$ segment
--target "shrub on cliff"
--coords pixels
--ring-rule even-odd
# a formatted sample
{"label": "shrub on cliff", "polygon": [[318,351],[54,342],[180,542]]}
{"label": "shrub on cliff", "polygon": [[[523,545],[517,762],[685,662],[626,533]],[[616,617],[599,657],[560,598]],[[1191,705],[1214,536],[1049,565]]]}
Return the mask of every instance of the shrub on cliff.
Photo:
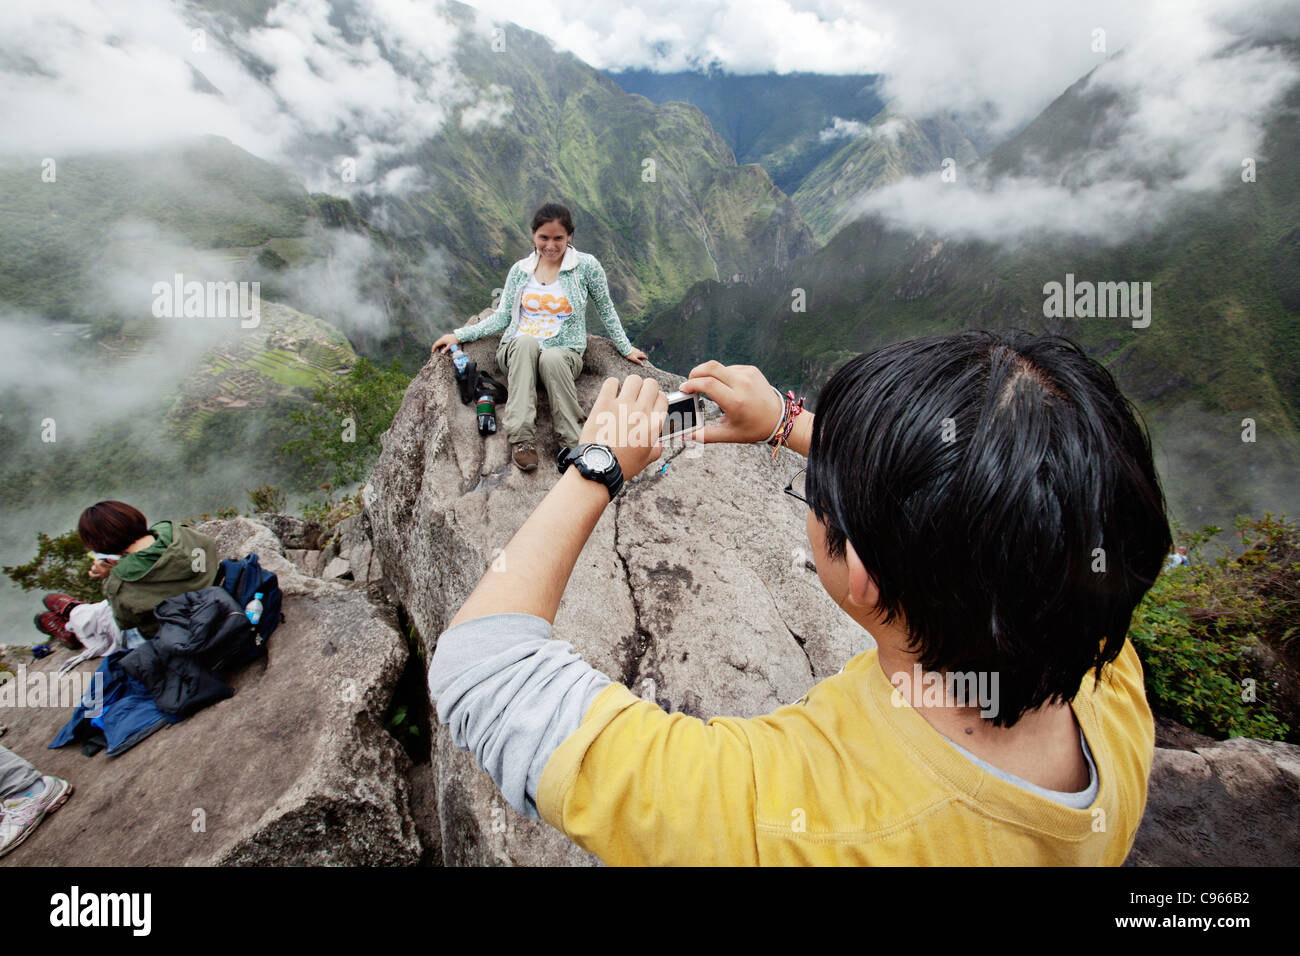
{"label": "shrub on cliff", "polygon": [[[1213,525],[1183,537],[1193,562],[1185,566],[1165,569],[1134,614],[1129,633],[1142,660],[1151,707],[1199,732],[1218,737],[1231,736],[1284,739],[1291,729],[1280,715],[1290,708],[1287,695],[1295,695],[1295,637],[1300,631],[1300,531],[1290,520],[1267,514],[1261,519],[1239,518],[1236,525],[1246,547],[1237,557],[1220,545],[1216,557],[1206,555],[1210,541],[1223,530]],[[1281,678],[1273,680],[1260,669],[1260,645],[1283,659]]]}

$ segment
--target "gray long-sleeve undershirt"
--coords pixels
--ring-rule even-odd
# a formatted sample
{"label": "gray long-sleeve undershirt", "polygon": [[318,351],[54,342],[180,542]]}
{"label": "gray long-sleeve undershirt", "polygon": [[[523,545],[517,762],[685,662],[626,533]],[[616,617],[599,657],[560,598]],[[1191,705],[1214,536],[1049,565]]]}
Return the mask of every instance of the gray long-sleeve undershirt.
{"label": "gray long-sleeve undershirt", "polygon": [[446,630],[439,638],[429,671],[429,688],[441,723],[448,724],[455,747],[473,752],[483,770],[489,774],[509,804],[526,818],[540,819],[535,800],[542,772],[553,751],[578,728],[591,702],[612,680],[586,663],[569,643],[551,639],[552,626],[542,617],[520,613],[501,613],[473,619]]}
{"label": "gray long-sleeve undershirt", "polygon": [[[578,728],[594,698],[613,681],[589,665],[568,642],[551,639],[552,625],[542,617],[521,613],[499,613],[471,619],[441,633],[428,674],[431,699],[436,702],[439,721],[448,725],[455,747],[474,753],[479,765],[499,787],[508,804],[528,819],[540,819],[535,801],[540,778],[548,760],[563,741]],[[1087,809],[1096,798],[1100,778],[1085,737],[1079,733],[1090,774],[1090,787],[1076,794],[1047,790],[997,768],[949,740],[956,750],[988,773],[1045,798],[1076,809]]]}

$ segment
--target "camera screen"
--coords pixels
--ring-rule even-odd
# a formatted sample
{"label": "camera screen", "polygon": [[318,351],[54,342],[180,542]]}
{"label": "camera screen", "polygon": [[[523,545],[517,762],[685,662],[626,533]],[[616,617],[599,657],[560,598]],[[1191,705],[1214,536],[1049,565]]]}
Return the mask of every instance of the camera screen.
{"label": "camera screen", "polygon": [[696,419],[696,409],[697,397],[693,395],[685,395],[681,399],[671,402],[668,407],[668,413],[663,426],[662,434],[667,435],[695,428],[698,423]]}

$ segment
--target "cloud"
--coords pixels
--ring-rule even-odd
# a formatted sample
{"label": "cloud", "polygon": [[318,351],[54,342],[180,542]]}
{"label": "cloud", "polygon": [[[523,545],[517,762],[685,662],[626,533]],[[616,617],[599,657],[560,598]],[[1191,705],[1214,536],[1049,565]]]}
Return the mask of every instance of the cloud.
{"label": "cloud", "polygon": [[[421,147],[451,122],[471,131],[505,122],[512,111],[511,89],[468,80],[455,65],[466,38],[441,5],[420,0],[282,0],[269,6],[261,22],[246,30],[228,14],[177,0],[62,0],[53,6],[0,4],[0,153],[36,169],[40,160],[94,152],[145,152],[216,133],[257,156],[293,171],[309,191],[362,199],[369,221],[427,248],[400,266],[404,289],[420,288],[422,302],[445,303],[446,254],[430,246],[425,230],[416,232],[398,200],[430,190],[435,171],[421,164]],[[356,234],[317,237],[329,252],[327,261],[276,277],[279,286],[294,291],[293,305],[331,319],[347,332],[382,336],[389,318],[386,289],[375,275],[399,272],[388,253]],[[169,277],[182,242],[171,238],[136,243],[159,254],[131,264],[137,273]],[[94,306],[132,316],[132,279],[113,286],[118,270],[108,269]],[[168,187],[180,195],[209,188],[181,167]],[[142,224],[123,221],[118,230],[138,231]]]}
{"label": "cloud", "polygon": [[451,266],[450,256],[439,247],[426,247],[419,260],[400,262],[367,236],[344,230],[325,230],[315,227],[311,241],[327,250],[322,257],[277,278],[289,290],[288,299],[300,310],[324,319],[347,334],[355,342],[359,337],[382,336],[390,327],[391,287],[379,285],[378,276],[395,275],[395,281],[409,298],[420,303],[428,325],[424,331],[433,339],[434,317],[450,308],[443,292]]}
{"label": "cloud", "polygon": [[956,182],[944,181],[939,172],[886,186],[860,197],[851,208],[855,215],[879,215],[892,226],[962,239],[981,239],[1008,243],[1056,236],[1083,238],[1106,244],[1124,242],[1138,231],[1153,226],[1191,195],[1240,183],[1243,158],[1259,159],[1266,121],[1278,109],[1287,90],[1300,80],[1300,65],[1276,46],[1250,44],[1255,37],[1284,35],[1264,3],[1252,18],[1216,4],[1175,8],[1159,29],[1134,38],[1124,49],[1101,63],[1087,79],[1085,94],[1114,94],[1116,99],[1093,131],[1104,139],[1072,154],[1028,157],[1019,174],[988,182],[981,169],[959,170]]}
{"label": "cloud", "polygon": [[593,5],[585,0],[540,0],[521,5],[513,0],[474,0],[470,5],[492,20],[509,21],[547,36],[560,48],[601,69],[647,68],[663,71],[702,69],[714,65],[733,73],[809,71],[833,73],[862,72],[865,64],[877,62],[886,54],[888,20],[861,3],[793,3],[788,0],[723,0],[707,3],[671,0]]}
{"label": "cloud", "polygon": [[[390,171],[462,110],[469,110],[471,125],[502,122],[510,109],[500,90],[489,91],[480,105],[480,91],[453,65],[461,34],[437,5],[409,0],[371,0],[334,8],[325,0],[283,0],[269,9],[263,24],[245,32],[223,15],[170,0],[62,0],[55,6],[0,4],[0,152],[42,157],[97,151],[149,148],[205,133],[222,135],[253,154],[292,169],[311,190],[345,194],[426,188],[419,177],[390,177]],[[351,160],[352,179],[340,176],[343,160]]]}
{"label": "cloud", "polygon": [[1138,5],[1127,0],[1074,0],[1045,4],[1040,0],[1003,0],[995,5],[956,0],[691,0],[622,0],[594,5],[585,0],[469,0],[485,19],[509,21],[548,36],[556,46],[603,70],[642,68],[665,72],[718,68],[734,74],[808,72],[835,74],[882,74],[882,90],[891,111],[916,117],[948,112],[976,116],[992,135],[1002,136],[1028,122],[1074,81],[1141,36],[1164,32],[1171,36],[1210,19],[1234,22],[1236,29],[1296,35],[1295,5],[1284,0],[1152,0]]}
{"label": "cloud", "polygon": [[584,0],[470,0],[485,16],[513,22],[548,36],[557,46],[602,69],[701,70],[714,66],[735,74],[809,72],[836,74],[884,74],[884,92],[892,111],[918,116],[950,111],[980,113],[995,133],[1008,131],[1033,117],[1060,92],[1104,57],[1092,49],[1094,28],[1105,28],[1109,50],[1117,49],[1137,33],[1159,23],[1161,12],[1123,0],[1044,4],[1039,0],[1005,0],[997,5],[973,4],[963,0],[716,0],[629,0],[595,6]]}
{"label": "cloud", "polygon": [[189,247],[184,240],[150,222],[122,219],[111,228],[103,252],[88,272],[95,284],[88,294],[106,313],[139,318],[149,322],[149,348],[129,357],[118,357],[110,349],[93,356],[71,347],[82,327],[41,321],[10,309],[0,313],[0,386],[4,398],[34,405],[58,421],[74,422],[84,435],[110,422],[142,416],[160,418],[160,396],[171,396],[182,385],[203,353],[224,339],[242,334],[239,317],[152,319],[155,282],[171,283],[178,272],[188,281],[224,283],[235,279],[229,262],[218,255]]}
{"label": "cloud", "polygon": [[893,117],[878,124],[870,124],[834,116],[831,126],[820,131],[818,135],[819,141],[824,142],[841,139],[853,139],[867,137],[888,139],[892,143],[896,143],[906,126],[903,120]]}

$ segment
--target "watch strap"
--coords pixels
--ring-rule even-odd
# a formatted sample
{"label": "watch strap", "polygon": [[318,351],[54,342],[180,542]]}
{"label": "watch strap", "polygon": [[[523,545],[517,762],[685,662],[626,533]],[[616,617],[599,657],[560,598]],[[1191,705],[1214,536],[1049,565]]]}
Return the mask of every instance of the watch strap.
{"label": "watch strap", "polygon": [[572,464],[576,464],[580,473],[586,478],[604,484],[609,492],[611,501],[621,489],[624,479],[617,457],[608,446],[598,445],[609,453],[614,465],[609,471],[601,473],[593,473],[580,460],[583,453],[589,448],[599,443],[585,443],[571,449],[562,449],[557,459],[557,469],[561,474]]}

